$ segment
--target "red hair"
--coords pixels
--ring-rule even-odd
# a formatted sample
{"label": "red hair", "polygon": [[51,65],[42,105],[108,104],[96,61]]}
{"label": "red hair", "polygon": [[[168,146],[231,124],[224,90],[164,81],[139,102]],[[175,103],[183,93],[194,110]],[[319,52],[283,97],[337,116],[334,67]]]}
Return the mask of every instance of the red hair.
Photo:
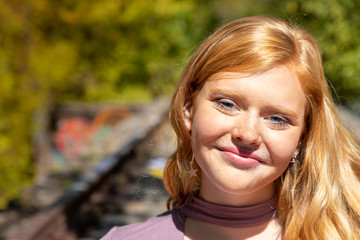
{"label": "red hair", "polygon": [[278,201],[279,220],[284,227],[285,239],[352,239],[354,231],[360,235],[360,182],[360,153],[359,146],[341,123],[336,112],[324,75],[321,56],[316,40],[305,30],[295,25],[291,25],[279,19],[267,17],[249,17],[233,21],[220,28],[207,38],[193,55],[185,67],[172,99],[170,110],[170,120],[177,136],[177,150],[168,160],[164,173],[164,184],[170,195],[168,207],[179,207],[189,202],[196,195],[200,185],[200,178],[190,178],[187,173],[192,156],[191,137],[185,125],[183,111],[185,107],[191,107],[194,99],[209,77],[216,73],[225,71],[251,74],[264,72],[278,65],[286,65],[297,72],[300,81],[307,98],[306,125],[303,131],[300,158],[297,164],[292,164],[276,182],[277,187],[276,194]]}

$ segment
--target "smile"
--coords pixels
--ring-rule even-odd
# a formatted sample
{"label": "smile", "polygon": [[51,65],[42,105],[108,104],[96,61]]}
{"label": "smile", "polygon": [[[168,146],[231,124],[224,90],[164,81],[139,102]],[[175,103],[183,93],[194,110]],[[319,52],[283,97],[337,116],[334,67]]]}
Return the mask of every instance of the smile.
{"label": "smile", "polygon": [[237,166],[247,167],[251,167],[256,166],[262,163],[262,161],[260,157],[252,153],[248,154],[240,152],[237,148],[230,148],[224,147],[226,148],[219,148],[218,150],[232,163]]}

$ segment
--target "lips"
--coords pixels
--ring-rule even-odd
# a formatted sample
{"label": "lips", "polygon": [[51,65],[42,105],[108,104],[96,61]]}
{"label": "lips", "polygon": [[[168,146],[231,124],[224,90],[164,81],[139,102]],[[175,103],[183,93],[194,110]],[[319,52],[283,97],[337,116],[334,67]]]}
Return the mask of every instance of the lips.
{"label": "lips", "polygon": [[250,167],[256,166],[264,162],[263,161],[262,158],[256,154],[252,152],[249,152],[243,151],[235,147],[222,147],[217,149],[219,149],[219,150],[229,161],[238,166],[249,167]]}

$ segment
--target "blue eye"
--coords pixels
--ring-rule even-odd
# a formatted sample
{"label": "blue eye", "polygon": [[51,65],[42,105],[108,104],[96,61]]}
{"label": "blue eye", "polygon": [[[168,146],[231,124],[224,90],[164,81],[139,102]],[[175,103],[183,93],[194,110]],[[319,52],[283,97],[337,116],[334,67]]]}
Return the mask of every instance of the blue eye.
{"label": "blue eye", "polygon": [[284,119],[278,116],[271,116],[269,119],[274,122],[278,123],[282,122],[286,122]]}
{"label": "blue eye", "polygon": [[235,103],[230,100],[226,99],[220,99],[215,101],[216,105],[216,107],[217,107],[222,110],[225,111],[231,111],[235,109],[236,107]]}
{"label": "blue eye", "polygon": [[289,125],[289,121],[285,119],[282,117],[274,115],[275,116],[271,116],[267,119],[269,119],[272,126],[277,128],[284,129],[288,127]]}
{"label": "blue eye", "polygon": [[220,103],[223,107],[231,109],[234,108],[234,104],[230,102],[224,101],[219,101],[219,105]]}

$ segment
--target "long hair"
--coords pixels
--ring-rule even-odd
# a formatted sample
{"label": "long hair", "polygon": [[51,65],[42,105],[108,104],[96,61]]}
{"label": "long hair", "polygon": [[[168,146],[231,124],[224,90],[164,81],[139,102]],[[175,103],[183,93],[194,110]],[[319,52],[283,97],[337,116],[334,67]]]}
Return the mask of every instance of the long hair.
{"label": "long hair", "polygon": [[[184,107],[191,107],[194,99],[208,78],[217,72],[238,72],[251,74],[264,72],[278,65],[285,65],[294,70],[297,74],[307,99],[304,128],[302,132],[300,153],[295,164],[290,164],[286,171],[276,181],[276,187],[275,196],[278,201],[278,220],[283,226],[285,239],[359,239],[360,233],[360,148],[358,144],[341,123],[329,91],[323,70],[321,55],[316,40],[306,31],[298,26],[289,24],[279,19],[267,17],[249,17],[233,21],[220,28],[207,38],[193,55],[185,67],[173,96],[170,108],[170,120],[177,136],[177,151],[169,158],[164,171],[164,184],[170,195],[167,208],[179,207],[188,203],[198,192],[200,184],[200,178],[190,178],[187,173],[192,156],[191,141],[191,136],[184,123]],[[202,169],[198,169],[199,176]]]}

